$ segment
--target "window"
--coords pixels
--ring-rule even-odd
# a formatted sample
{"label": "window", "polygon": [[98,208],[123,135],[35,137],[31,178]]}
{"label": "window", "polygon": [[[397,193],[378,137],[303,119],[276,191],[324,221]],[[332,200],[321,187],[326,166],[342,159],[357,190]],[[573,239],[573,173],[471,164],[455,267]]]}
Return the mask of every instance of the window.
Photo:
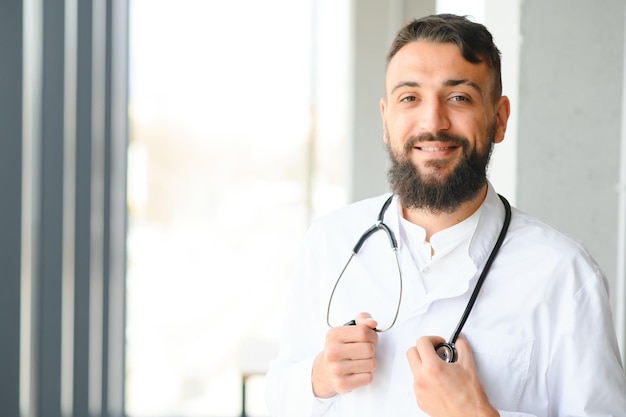
{"label": "window", "polygon": [[[318,167],[314,156],[326,152],[336,161],[342,157],[335,139],[312,141],[312,89],[314,5],[312,1],[271,0],[267,1],[210,2],[201,0],[132,0],[130,12],[130,82],[129,217],[127,289],[127,414],[132,417],[155,416],[237,416],[241,414],[241,359],[249,340],[270,345],[277,338],[282,322],[282,308],[295,255],[311,216],[321,209],[346,203],[339,164]],[[262,378],[251,378],[247,394],[249,415],[266,415]],[[336,110],[324,128],[340,134],[333,126],[340,118]]]}

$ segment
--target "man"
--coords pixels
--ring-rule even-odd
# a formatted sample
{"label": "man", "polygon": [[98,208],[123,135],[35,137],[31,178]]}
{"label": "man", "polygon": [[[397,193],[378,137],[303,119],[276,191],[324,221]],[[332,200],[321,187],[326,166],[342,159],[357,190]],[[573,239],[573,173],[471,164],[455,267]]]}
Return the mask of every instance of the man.
{"label": "man", "polygon": [[[325,416],[392,417],[415,416],[448,417],[469,416],[626,416],[626,379],[618,351],[605,277],[583,247],[540,221],[514,208],[511,214],[488,181],[486,171],[493,144],[503,141],[510,110],[509,98],[502,95],[499,52],[485,27],[454,15],[434,15],[411,22],[398,33],[387,56],[385,95],[380,104],[386,144],[393,164],[388,174],[393,194],[360,201],[321,218],[311,225],[291,298],[279,358],[272,362],[268,374],[268,405],[274,417]],[[439,346],[453,333],[447,354],[457,360],[446,362]],[[346,263],[346,253],[357,241],[352,258]],[[505,236],[497,252],[499,235]],[[365,230],[368,239],[358,241]],[[395,240],[397,251],[389,249]],[[353,318],[352,325],[340,325]]]}

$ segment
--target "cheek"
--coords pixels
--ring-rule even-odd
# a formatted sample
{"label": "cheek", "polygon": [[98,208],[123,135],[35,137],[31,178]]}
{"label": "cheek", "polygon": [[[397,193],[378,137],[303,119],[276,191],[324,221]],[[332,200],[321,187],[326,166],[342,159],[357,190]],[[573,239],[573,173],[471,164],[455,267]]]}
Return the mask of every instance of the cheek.
{"label": "cheek", "polygon": [[389,141],[397,142],[404,141],[406,137],[410,136],[415,124],[414,119],[406,115],[398,116],[400,115],[395,115],[392,117],[387,117],[384,123],[386,139],[389,143]]}
{"label": "cheek", "polygon": [[470,147],[471,147],[481,150],[487,148],[492,140],[492,136],[493,132],[491,128],[491,124],[481,118],[482,119],[466,118],[459,118],[454,126],[455,126],[455,133],[465,137],[470,141]]}

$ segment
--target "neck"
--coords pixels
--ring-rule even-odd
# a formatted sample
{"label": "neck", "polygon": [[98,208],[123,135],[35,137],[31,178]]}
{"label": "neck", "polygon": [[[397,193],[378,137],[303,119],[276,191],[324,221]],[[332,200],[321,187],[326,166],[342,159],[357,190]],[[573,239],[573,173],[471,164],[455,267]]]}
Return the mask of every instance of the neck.
{"label": "neck", "polygon": [[437,212],[427,208],[407,208],[402,205],[402,214],[405,219],[426,229],[426,241],[430,241],[431,237],[438,232],[453,226],[463,221],[472,215],[478,209],[485,199],[487,194],[487,186],[485,185],[472,199],[462,204],[454,212]]}

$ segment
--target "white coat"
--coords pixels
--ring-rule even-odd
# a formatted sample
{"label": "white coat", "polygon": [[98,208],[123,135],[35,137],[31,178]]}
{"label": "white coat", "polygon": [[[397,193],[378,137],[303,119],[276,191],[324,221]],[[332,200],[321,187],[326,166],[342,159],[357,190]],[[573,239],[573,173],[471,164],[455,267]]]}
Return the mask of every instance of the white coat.
{"label": "white coat", "polygon": [[[611,313],[606,279],[585,248],[534,217],[514,209],[509,231],[487,277],[463,331],[471,347],[480,380],[492,405],[503,416],[573,417],[578,416],[626,416],[626,378],[621,362]],[[448,236],[467,236],[461,239],[449,238],[451,250],[431,265],[423,265],[407,247],[407,234],[402,230],[397,197],[386,212],[384,220],[397,237],[403,285],[400,313],[395,327],[379,336],[376,351],[377,366],[372,384],[329,399],[315,398],[311,385],[311,370],[314,357],[322,350],[327,329],[326,318],[330,293],[357,240],[375,221],[387,195],[358,202],[321,218],[311,225],[291,295],[278,358],[270,364],[268,375],[268,405],[273,417],[353,416],[364,417],[426,416],[416,404],[413,392],[413,380],[406,356],[407,349],[422,335],[438,335],[447,339],[454,330],[500,230],[505,210],[490,183],[486,200],[474,216],[446,232]],[[363,311],[370,312],[382,328],[391,323],[399,294],[397,270],[388,239],[382,231],[373,235],[354,259],[338,286],[330,308],[331,325],[340,325]],[[446,281],[429,292],[423,284],[431,278]]]}

